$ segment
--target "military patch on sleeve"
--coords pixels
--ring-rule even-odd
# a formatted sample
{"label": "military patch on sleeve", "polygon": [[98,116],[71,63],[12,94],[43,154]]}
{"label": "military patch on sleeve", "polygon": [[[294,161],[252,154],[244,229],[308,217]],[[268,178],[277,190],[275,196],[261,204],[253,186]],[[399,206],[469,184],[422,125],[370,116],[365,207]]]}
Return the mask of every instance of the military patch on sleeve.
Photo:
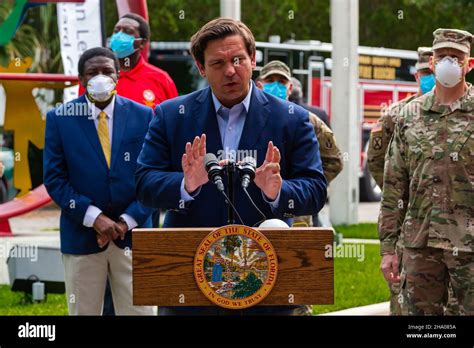
{"label": "military patch on sleeve", "polygon": [[374,150],[378,150],[382,149],[382,137],[380,136],[374,136],[373,139],[372,143],[372,147]]}
{"label": "military patch on sleeve", "polygon": [[333,148],[333,144],[332,142],[328,137],[325,142],[325,146],[327,149],[331,149]]}

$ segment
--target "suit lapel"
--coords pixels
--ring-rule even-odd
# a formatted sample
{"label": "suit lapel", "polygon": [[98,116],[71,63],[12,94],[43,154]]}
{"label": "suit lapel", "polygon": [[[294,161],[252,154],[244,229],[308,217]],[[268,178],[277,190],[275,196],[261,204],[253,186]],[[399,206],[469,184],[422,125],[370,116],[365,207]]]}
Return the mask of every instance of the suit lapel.
{"label": "suit lapel", "polygon": [[[98,157],[99,162],[107,168],[107,163],[98,137],[97,130],[95,126],[93,118],[88,116],[78,115],[76,118],[85,135],[93,150]],[[87,104],[85,95],[83,95],[74,102],[80,104]],[[83,110],[80,107],[79,110]]]}
{"label": "suit lapel", "polygon": [[268,107],[268,100],[263,93],[253,84],[251,100],[240,140],[238,150],[253,150],[264,130],[269,117],[270,111]]}
{"label": "suit lapel", "polygon": [[111,157],[111,164],[110,168],[113,168],[114,164],[116,160],[119,155],[119,151],[121,143],[123,139],[124,129],[125,131],[128,119],[129,103],[125,103],[121,97],[117,96],[115,98],[115,102],[113,118],[113,125]]}
{"label": "suit lapel", "polygon": [[195,124],[195,128],[198,133],[194,135],[206,134],[206,152],[218,155],[218,151],[223,149],[216,113],[211,94],[211,90],[209,86],[207,89],[202,90],[196,99],[196,103],[194,105],[192,116]]}

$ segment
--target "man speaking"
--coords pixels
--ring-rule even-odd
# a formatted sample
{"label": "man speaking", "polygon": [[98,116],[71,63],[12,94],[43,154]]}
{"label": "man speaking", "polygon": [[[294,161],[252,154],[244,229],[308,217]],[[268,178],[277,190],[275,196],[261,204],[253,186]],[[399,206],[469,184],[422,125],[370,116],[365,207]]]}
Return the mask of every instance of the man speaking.
{"label": "man speaking", "polygon": [[[228,214],[224,197],[209,180],[204,161],[206,153],[213,153],[224,159],[242,160],[241,154],[254,154],[256,165],[255,179],[248,187],[249,195],[266,218],[276,218],[284,220],[290,225],[292,216],[316,214],[323,206],[326,199],[326,181],[323,174],[317,141],[306,110],[296,105],[258,90],[251,80],[252,71],[255,67],[255,41],[252,33],[246,25],[239,21],[227,18],[217,18],[204,25],[191,39],[191,52],[201,75],[207,79],[210,87],[166,101],[156,107],[156,116],[151,122],[138,162],[136,177],[137,198],[146,206],[167,210],[164,227],[219,227],[227,224]],[[159,307],[159,315],[265,314],[291,315],[296,306],[258,306],[239,311],[229,310],[217,307]],[[235,196],[235,207],[244,224],[251,226],[259,222],[263,217],[253,206],[241,187],[240,181],[236,176],[233,185]]]}

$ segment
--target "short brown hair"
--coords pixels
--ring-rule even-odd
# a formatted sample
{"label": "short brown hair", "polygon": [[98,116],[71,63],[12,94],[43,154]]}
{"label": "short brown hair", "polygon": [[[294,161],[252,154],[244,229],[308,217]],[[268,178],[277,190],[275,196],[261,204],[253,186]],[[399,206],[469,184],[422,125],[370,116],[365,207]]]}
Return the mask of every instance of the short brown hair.
{"label": "short brown hair", "polygon": [[209,41],[220,39],[233,35],[239,35],[243,38],[247,51],[250,56],[253,56],[256,50],[255,41],[254,37],[251,31],[243,22],[230,18],[221,17],[212,20],[201,27],[199,31],[194,34],[191,38],[191,53],[196,61],[203,65],[204,65],[204,52]]}

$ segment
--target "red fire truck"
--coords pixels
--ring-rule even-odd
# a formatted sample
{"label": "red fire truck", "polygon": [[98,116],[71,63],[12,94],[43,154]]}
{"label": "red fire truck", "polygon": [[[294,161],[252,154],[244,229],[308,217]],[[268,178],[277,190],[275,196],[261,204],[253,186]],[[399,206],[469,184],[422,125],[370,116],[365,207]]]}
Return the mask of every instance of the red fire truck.
{"label": "red fire truck", "polygon": [[[417,53],[413,51],[359,46],[358,50],[359,56],[359,65],[358,104],[361,142],[360,161],[360,199],[364,201],[376,201],[380,199],[380,189],[376,184],[369,172],[367,164],[367,149],[370,130],[380,116],[381,109],[418,91],[414,76]],[[331,58],[332,44],[316,41],[291,41],[286,43],[270,42],[257,42],[257,67],[253,77],[258,76],[260,69],[268,62],[272,60],[279,60],[285,62],[292,70],[293,75],[301,81],[304,88],[306,102],[310,105],[319,106],[326,110],[331,120],[345,115],[331,115],[331,78],[332,62]],[[206,86],[206,81],[201,78],[193,62],[189,49],[189,42],[151,42],[150,62],[168,71],[176,83],[180,94],[185,94]]]}

